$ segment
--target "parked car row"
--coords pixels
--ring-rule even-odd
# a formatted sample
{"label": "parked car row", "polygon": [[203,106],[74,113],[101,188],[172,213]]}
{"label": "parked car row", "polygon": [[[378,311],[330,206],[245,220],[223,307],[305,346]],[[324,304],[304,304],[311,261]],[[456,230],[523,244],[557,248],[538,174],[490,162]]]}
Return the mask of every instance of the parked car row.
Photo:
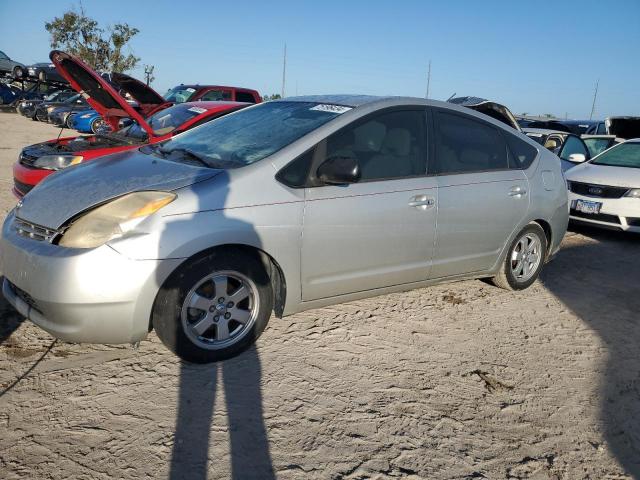
{"label": "parked car row", "polygon": [[[135,343],[154,329],[163,343],[180,358],[196,363],[226,359],[249,347],[262,334],[273,312],[277,318],[316,307],[453,280],[483,277],[508,290],[523,290],[535,281],[544,265],[557,253],[570,218],[627,230],[640,229],[640,179],[619,169],[640,169],[640,141],[629,141],[613,147],[567,172],[567,184],[560,159],[544,145],[556,137],[549,133],[543,140],[523,134],[507,108],[473,96],[442,102],[416,98],[343,95],[293,97],[265,103],[178,101],[167,107],[154,90],[132,82],[128,90],[138,106],[130,105],[113,85],[73,56],[54,50],[50,59],[74,89],[84,91],[88,103],[114,129],[115,133],[65,138],[23,148],[14,170],[16,195],[23,197],[5,220],[0,241],[6,299],[22,314],[54,336],[72,342]],[[579,136],[566,132],[560,148],[567,148]]]}

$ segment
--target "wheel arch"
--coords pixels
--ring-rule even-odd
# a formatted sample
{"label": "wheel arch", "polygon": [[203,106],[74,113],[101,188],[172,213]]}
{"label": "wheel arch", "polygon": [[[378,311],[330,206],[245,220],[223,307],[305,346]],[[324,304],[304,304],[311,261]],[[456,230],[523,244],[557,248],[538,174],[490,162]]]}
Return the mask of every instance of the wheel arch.
{"label": "wheel arch", "polygon": [[[189,261],[209,255],[214,252],[228,251],[232,250],[247,255],[257,256],[263,265],[270,279],[274,295],[274,312],[277,318],[282,318],[285,306],[287,289],[285,276],[282,268],[272,255],[261,249],[252,245],[237,243],[227,243],[209,247],[200,251],[183,260],[178,267],[175,268],[172,273],[167,276],[165,282]],[[153,328],[152,317],[150,313],[149,324],[149,332]]]}
{"label": "wheel arch", "polygon": [[545,257],[545,261],[548,260],[551,250],[553,235],[552,229],[550,223],[545,220],[541,219],[536,219],[532,222],[539,224],[544,231],[547,243],[546,248]]}

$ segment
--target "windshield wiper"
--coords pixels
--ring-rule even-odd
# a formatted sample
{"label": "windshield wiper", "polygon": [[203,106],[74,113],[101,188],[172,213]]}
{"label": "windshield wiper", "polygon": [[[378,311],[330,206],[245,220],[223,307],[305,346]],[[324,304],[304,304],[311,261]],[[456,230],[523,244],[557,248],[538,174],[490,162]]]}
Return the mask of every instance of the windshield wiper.
{"label": "windshield wiper", "polygon": [[180,148],[166,149],[162,148],[158,148],[156,151],[160,152],[164,157],[171,154],[175,152],[179,152],[188,157],[195,160],[199,163],[207,167],[211,167],[211,165],[200,155],[186,148],[178,147]]}

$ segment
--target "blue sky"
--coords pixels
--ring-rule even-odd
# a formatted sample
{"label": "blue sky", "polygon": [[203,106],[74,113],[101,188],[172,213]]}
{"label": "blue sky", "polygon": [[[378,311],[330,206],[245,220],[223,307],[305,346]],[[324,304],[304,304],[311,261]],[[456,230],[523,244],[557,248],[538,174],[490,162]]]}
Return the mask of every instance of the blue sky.
{"label": "blue sky", "polygon": [[[326,93],[357,93],[425,96],[428,61],[432,60],[431,98],[445,99],[454,93],[486,97],[504,103],[516,113],[551,113],[572,118],[589,118],[595,82],[601,81],[595,116],[640,114],[640,61],[640,1],[482,1],[443,0],[437,1],[279,1],[207,2],[83,0],[86,13],[105,25],[123,21],[142,30],[131,43],[132,51],[146,64],[156,65],[154,88],[162,93],[175,84],[192,82],[226,84],[256,88],[262,93],[279,93],[281,86],[283,44],[288,43],[286,95]],[[46,60],[50,47],[44,22],[79,4],[73,1],[0,0],[0,49],[23,64]],[[141,67],[132,75],[142,77]]]}

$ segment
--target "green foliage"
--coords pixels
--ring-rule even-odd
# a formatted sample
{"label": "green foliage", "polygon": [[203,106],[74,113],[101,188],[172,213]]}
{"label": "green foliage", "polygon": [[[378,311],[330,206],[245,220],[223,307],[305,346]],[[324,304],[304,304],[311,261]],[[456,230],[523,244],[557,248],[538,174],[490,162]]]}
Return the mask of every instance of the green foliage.
{"label": "green foliage", "polygon": [[271,95],[264,95],[263,97],[263,101],[276,100],[282,98],[280,94],[273,94]]}
{"label": "green foliage", "polygon": [[45,28],[51,36],[50,44],[53,49],[61,49],[78,57],[97,71],[125,72],[134,68],[138,63],[140,59],[131,53],[125,54],[123,50],[131,39],[140,31],[136,28],[132,27],[125,23],[118,24],[105,28],[100,27],[96,21],[85,15],[82,9],[79,13],[73,10],[66,11],[61,17],[56,17],[50,22],[45,22]]}

